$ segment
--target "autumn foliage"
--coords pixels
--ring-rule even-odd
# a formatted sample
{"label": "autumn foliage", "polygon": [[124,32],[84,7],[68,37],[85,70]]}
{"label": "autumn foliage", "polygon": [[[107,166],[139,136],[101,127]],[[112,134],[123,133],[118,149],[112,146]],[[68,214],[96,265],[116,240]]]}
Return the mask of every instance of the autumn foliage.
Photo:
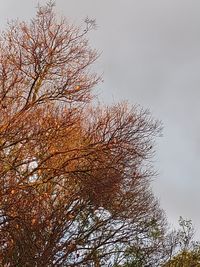
{"label": "autumn foliage", "polygon": [[136,107],[130,108],[125,102],[108,107],[94,104],[92,90],[101,78],[91,72],[90,66],[98,58],[98,53],[91,48],[87,39],[87,34],[93,27],[94,22],[87,19],[84,28],[77,28],[63,19],[56,19],[52,3],[42,7],[38,7],[36,17],[29,23],[16,21],[9,24],[7,30],[1,34],[0,43],[0,205],[0,265],[6,266],[113,266],[123,261],[123,256],[128,247],[135,246],[148,247],[152,254],[160,245],[158,238],[163,232],[165,221],[161,210],[151,191],[150,181],[154,173],[151,167],[150,160],[153,154],[154,137],[160,133],[160,124],[153,120],[148,112]]}

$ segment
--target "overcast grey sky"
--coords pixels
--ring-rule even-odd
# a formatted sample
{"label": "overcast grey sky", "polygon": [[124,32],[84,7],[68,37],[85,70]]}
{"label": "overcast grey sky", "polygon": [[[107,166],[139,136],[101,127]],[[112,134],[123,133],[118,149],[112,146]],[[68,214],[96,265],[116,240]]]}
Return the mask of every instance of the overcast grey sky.
{"label": "overcast grey sky", "polygon": [[[139,104],[152,111],[153,116],[161,120],[164,126],[163,137],[158,141],[155,165],[159,174],[153,185],[155,193],[160,199],[161,205],[166,212],[170,222],[175,224],[180,215],[192,219],[200,237],[200,229],[199,225],[200,217],[198,205],[200,201],[200,112],[200,26],[200,0],[93,0],[57,0],[57,12],[67,17],[75,23],[80,24],[86,16],[97,19],[98,30],[90,34],[91,42],[102,54],[97,65],[99,71],[104,73],[104,82],[100,87],[104,102],[110,102],[125,99],[134,104]],[[0,25],[4,27],[8,19],[15,18],[26,19],[33,16],[38,1],[32,0],[0,0]]]}

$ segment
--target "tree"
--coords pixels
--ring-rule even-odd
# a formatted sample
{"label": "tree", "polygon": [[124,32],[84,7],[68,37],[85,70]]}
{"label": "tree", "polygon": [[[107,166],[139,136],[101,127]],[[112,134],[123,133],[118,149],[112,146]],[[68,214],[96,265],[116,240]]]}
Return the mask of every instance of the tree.
{"label": "tree", "polygon": [[173,234],[176,235],[176,240],[175,245],[173,248],[173,254],[171,258],[162,266],[166,267],[199,267],[200,265],[200,246],[199,242],[195,241],[194,240],[194,228],[192,224],[191,220],[184,220],[181,216],[179,222],[180,228],[178,231]]}
{"label": "tree", "polygon": [[77,28],[63,20],[56,19],[53,4],[49,3],[38,7],[36,16],[29,24],[17,21],[10,23],[7,30],[0,37],[0,153],[0,265],[7,266],[111,266],[124,261],[124,253],[128,248],[138,244],[139,240],[148,243],[152,236],[152,226],[156,226],[157,234],[165,231],[165,217],[152,193],[150,183],[153,173],[150,162],[153,151],[154,138],[160,133],[160,124],[152,119],[148,111],[135,107],[129,108],[126,102],[109,107],[95,106],[92,100],[92,89],[101,78],[90,72],[90,66],[98,57],[97,52],[91,49],[86,38],[88,31],[93,28],[95,22],[87,19],[85,29]]}
{"label": "tree", "polygon": [[181,253],[177,255],[171,260],[166,264],[163,266],[168,267],[199,267],[200,265],[200,256],[199,251],[184,251],[186,252],[181,252]]}
{"label": "tree", "polygon": [[147,238],[145,239],[143,238],[139,239],[133,244],[127,247],[123,255],[124,256],[123,260],[120,264],[116,264],[115,267],[154,267],[158,267],[165,266],[165,264],[171,262],[172,258],[180,251],[178,246],[180,242],[180,232],[175,230],[171,231],[170,229],[162,228],[156,221],[152,220],[149,225],[148,230]]}

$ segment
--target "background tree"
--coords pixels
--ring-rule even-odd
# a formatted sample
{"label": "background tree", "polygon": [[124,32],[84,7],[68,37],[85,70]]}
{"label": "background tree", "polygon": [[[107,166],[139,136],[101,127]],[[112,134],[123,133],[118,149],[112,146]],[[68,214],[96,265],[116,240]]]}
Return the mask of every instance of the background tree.
{"label": "background tree", "polygon": [[162,266],[167,267],[199,267],[200,265],[200,246],[199,242],[195,241],[194,238],[194,228],[192,224],[191,220],[184,220],[181,216],[179,221],[180,229],[175,233],[174,233],[176,236],[176,240],[175,245],[173,248],[173,255],[169,261],[166,261],[168,262]]}
{"label": "background tree", "polygon": [[163,236],[165,229],[165,218],[150,188],[150,181],[154,173],[150,165],[150,160],[153,153],[154,137],[160,133],[160,124],[152,119],[148,112],[137,107],[129,108],[126,103],[118,104],[110,107],[96,106],[92,103],[92,89],[101,78],[90,72],[90,66],[97,58],[97,53],[90,48],[86,35],[94,26],[94,21],[86,20],[86,27],[82,29],[77,28],[63,20],[56,20],[52,2],[43,7],[38,7],[36,17],[29,23],[15,21],[9,25],[7,30],[2,33],[0,41],[0,147],[0,263],[5,266],[111,266],[124,262],[124,254],[128,249],[149,243],[158,236]]}

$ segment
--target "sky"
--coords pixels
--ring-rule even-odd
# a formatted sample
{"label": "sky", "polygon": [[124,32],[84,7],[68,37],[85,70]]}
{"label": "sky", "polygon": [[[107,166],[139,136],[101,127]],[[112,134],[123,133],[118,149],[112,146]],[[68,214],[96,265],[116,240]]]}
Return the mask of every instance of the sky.
{"label": "sky", "polygon": [[[90,41],[93,47],[102,53],[96,65],[97,70],[103,74],[104,82],[98,86],[98,90],[101,99],[106,103],[128,100],[130,104],[138,104],[150,110],[154,118],[161,120],[164,126],[163,137],[157,140],[156,153],[154,164],[158,174],[153,183],[153,189],[167,215],[170,224],[176,226],[179,216],[192,220],[200,238],[200,215],[198,205],[200,201],[200,109],[199,101],[200,97],[200,0],[92,0],[56,0],[56,9],[59,15],[64,15],[72,22],[78,25],[82,24],[86,16],[96,19],[98,29],[90,34]],[[34,0],[0,0],[0,27],[4,28],[8,19],[18,18],[27,20],[34,15],[38,1]]]}

